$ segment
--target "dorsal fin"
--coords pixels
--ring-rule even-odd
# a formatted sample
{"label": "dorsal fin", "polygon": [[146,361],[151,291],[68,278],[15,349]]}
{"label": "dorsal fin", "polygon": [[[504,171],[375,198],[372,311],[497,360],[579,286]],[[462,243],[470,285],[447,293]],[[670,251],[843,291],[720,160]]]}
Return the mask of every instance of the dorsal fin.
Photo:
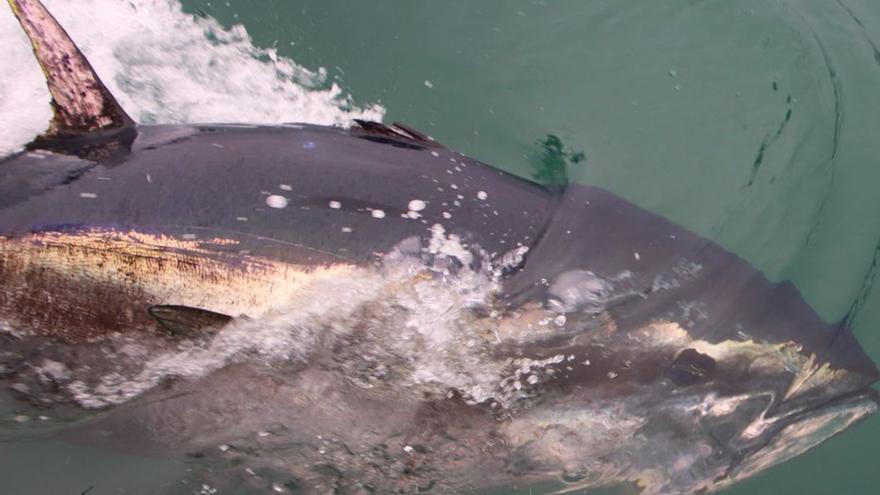
{"label": "dorsal fin", "polygon": [[72,136],[98,131],[132,127],[135,123],[125,112],[99,78],[87,60],[65,31],[39,0],[7,0],[30,40],[35,54],[44,72],[52,99],[54,117],[45,136],[50,138]]}

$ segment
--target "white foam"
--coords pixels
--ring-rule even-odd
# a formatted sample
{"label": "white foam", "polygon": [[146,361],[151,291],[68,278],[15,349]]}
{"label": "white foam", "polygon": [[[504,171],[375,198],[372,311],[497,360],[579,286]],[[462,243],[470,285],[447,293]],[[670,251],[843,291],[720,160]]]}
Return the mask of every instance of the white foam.
{"label": "white foam", "polygon": [[285,208],[288,204],[288,200],[286,197],[278,195],[271,195],[266,198],[265,202],[269,207],[279,209]]}
{"label": "white foam", "polygon": [[[196,17],[183,13],[177,0],[82,0],[75,2],[44,0],[46,5],[86,55],[102,79],[130,115],[140,123],[231,122],[268,124],[294,122],[346,126],[355,118],[381,121],[385,110],[379,105],[358,106],[336,84],[329,81],[325,70],[310,71],[270,49],[256,48],[243,26],[236,26],[226,32],[214,19]],[[9,9],[0,14],[0,46],[4,46],[0,74],[0,156],[16,150],[46,128],[51,116],[48,91],[27,39]]]}
{"label": "white foam", "polygon": [[561,312],[586,311],[595,313],[603,310],[611,295],[613,289],[606,281],[587,270],[573,270],[561,274],[555,278],[547,293],[551,294],[550,306]]}
{"label": "white foam", "polygon": [[463,265],[470,265],[473,261],[473,254],[464,247],[461,243],[459,237],[454,234],[447,236],[445,228],[439,224],[435,224],[431,226],[432,237],[428,249],[431,254],[439,254],[458,259]]}
{"label": "white foam", "polygon": [[16,150],[46,128],[51,116],[48,93],[43,77],[27,39],[10,10],[5,5],[0,14],[0,44],[3,48],[2,63],[0,73],[0,156]]}

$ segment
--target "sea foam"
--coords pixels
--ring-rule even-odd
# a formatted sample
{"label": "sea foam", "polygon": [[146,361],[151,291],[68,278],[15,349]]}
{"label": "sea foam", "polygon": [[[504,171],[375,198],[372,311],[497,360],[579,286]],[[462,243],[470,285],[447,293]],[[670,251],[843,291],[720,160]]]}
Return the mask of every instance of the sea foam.
{"label": "sea foam", "polygon": [[[238,25],[226,30],[214,19],[193,16],[183,12],[178,2],[169,0],[82,0],[75,2],[44,0],[45,4],[86,55],[99,75],[129,114],[141,124],[235,122],[267,124],[293,122],[346,126],[355,118],[381,121],[385,110],[377,104],[357,106],[351,97],[329,79],[324,68],[310,70],[287,58],[278,55],[275,49],[255,47],[244,26]],[[46,128],[51,116],[48,91],[27,39],[9,9],[0,16],[0,41],[4,52],[0,64],[0,157],[18,149]]]}

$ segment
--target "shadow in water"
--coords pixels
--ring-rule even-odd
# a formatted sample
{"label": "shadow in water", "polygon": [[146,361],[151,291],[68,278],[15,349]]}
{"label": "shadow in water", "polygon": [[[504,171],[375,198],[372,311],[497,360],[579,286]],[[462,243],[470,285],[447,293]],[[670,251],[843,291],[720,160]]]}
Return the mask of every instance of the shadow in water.
{"label": "shadow in water", "polygon": [[568,168],[586,161],[586,155],[581,151],[575,151],[565,145],[557,135],[548,134],[538,141],[538,149],[528,158],[533,171],[531,178],[542,185],[550,187],[565,187],[569,181]]}

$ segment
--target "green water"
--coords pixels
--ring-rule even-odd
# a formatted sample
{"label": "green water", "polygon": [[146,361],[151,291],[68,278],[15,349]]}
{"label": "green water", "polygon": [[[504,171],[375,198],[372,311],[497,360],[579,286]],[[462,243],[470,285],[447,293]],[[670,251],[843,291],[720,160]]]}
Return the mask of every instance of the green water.
{"label": "green water", "polygon": [[[381,102],[387,110],[386,120],[408,123],[451,147],[499,167],[531,176],[548,135],[557,137],[574,155],[582,151],[586,160],[567,160],[573,179],[602,186],[713,239],[752,262],[774,280],[792,279],[815,309],[828,320],[841,320],[856,303],[854,330],[875,361],[880,359],[880,292],[866,288],[880,238],[880,59],[873,40],[880,44],[880,3],[870,0],[752,0],[699,2],[691,0],[619,0],[418,2],[408,1],[349,2],[344,0],[233,2],[184,1],[190,12],[204,11],[227,25],[242,23],[260,46],[272,46],[308,67],[326,67],[359,102]],[[780,494],[873,493],[880,484],[880,418],[875,417],[801,457],[730,490],[730,494]]]}
{"label": "green water", "polygon": [[[380,102],[387,110],[386,121],[401,121],[428,133],[446,145],[494,165],[525,176],[554,180],[553,163],[562,163],[573,180],[605,187],[652,211],[659,212],[743,256],[775,280],[792,279],[813,307],[830,322],[850,315],[857,336],[875,361],[880,361],[880,290],[869,290],[880,239],[880,107],[880,58],[873,40],[880,44],[880,4],[874,0],[568,0],[477,0],[450,2],[315,0],[211,1],[185,0],[187,12],[212,16],[225,25],[244,24],[257,46],[269,47],[309,68],[325,67],[358,103]],[[90,494],[173,492],[188,467],[175,462],[44,444],[0,450],[0,472],[10,493],[80,493],[95,485]],[[725,492],[731,494],[778,494],[874,493],[880,485],[880,417],[875,417],[798,458]],[[13,478],[14,472],[45,471],[46,477]]]}

